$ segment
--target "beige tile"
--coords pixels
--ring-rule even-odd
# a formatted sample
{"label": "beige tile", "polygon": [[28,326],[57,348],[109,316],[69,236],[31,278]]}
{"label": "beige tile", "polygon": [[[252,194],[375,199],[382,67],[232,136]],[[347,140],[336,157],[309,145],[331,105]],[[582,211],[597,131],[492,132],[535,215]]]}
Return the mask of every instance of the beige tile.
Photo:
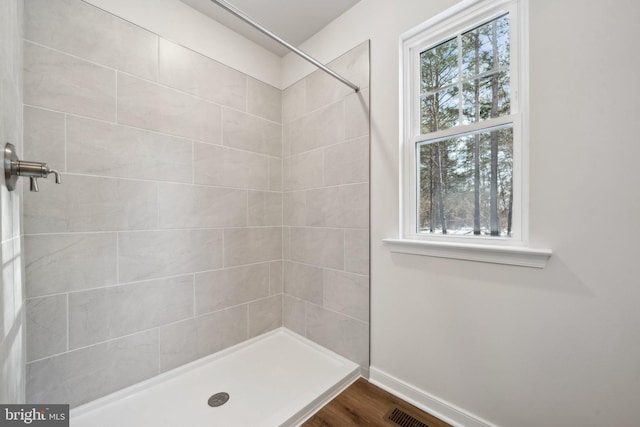
{"label": "beige tile", "polygon": [[331,270],[325,269],[323,279],[324,294],[323,305],[326,308],[356,318],[365,322],[369,322],[369,281],[368,276],[359,275]]}
{"label": "beige tile", "polygon": [[203,228],[247,226],[247,194],[245,190],[178,184],[159,184],[159,228]]}
{"label": "beige tile", "polygon": [[269,157],[244,151],[204,144],[195,143],[195,183],[208,185],[259,190],[266,190],[268,185]]}
{"label": "beige tile", "polygon": [[198,315],[220,310],[269,296],[269,263],[224,269],[196,274],[195,283],[196,314]]}
{"label": "beige tile", "polygon": [[115,121],[116,113],[116,71],[40,46],[25,41],[24,48],[24,100],[25,104],[111,121]]}
{"label": "beige tile", "polygon": [[286,260],[291,258],[291,251],[290,246],[291,238],[290,240],[291,231],[290,227],[283,227],[282,230],[282,241],[283,243],[282,258]]}
{"label": "beige tile", "polygon": [[246,264],[250,264],[277,260],[282,258],[282,250],[281,227],[261,227],[259,228],[246,228],[224,229],[224,266],[229,267]]}
{"label": "beige tile", "polygon": [[296,153],[305,151],[297,146],[302,145],[302,149],[306,147],[306,145],[303,141],[306,137],[305,117],[302,117],[298,119],[283,125],[283,157],[289,156],[294,152],[292,148],[295,144],[296,148]]}
{"label": "beige tile", "polygon": [[310,150],[331,145],[345,140],[345,124],[344,103],[340,101],[313,112],[304,117],[304,124],[303,137],[296,140],[292,140],[290,149],[292,154],[301,153]]}
{"label": "beige tile", "polygon": [[323,301],[323,270],[322,268],[291,262],[284,262],[284,292],[288,295],[321,305]]}
{"label": "beige tile", "polygon": [[285,327],[303,336],[306,336],[306,305],[305,301],[285,294],[283,296],[283,323]]}
{"label": "beige tile", "polygon": [[370,124],[369,119],[369,90],[368,88],[356,93],[351,94],[345,98],[345,139],[351,139],[367,135],[369,134],[369,128]]}
{"label": "beige tile", "polygon": [[66,403],[73,407],[80,405],[151,377],[158,374],[159,355],[158,348],[158,330],[154,330],[144,332],[33,362],[26,365],[26,401],[33,402]]}
{"label": "beige tile", "polygon": [[71,350],[181,320],[193,316],[193,275],[183,276],[71,293],[69,295],[69,344]]}
{"label": "beige tile", "polygon": [[239,110],[246,111],[247,93],[247,76],[229,67],[193,51],[160,38],[159,49],[159,78],[161,83],[180,90]]}
{"label": "beige tile", "polygon": [[82,58],[152,80],[157,79],[157,36],[154,34],[84,2],[75,0],[27,0],[25,4],[25,39],[30,40]]}
{"label": "beige tile", "polygon": [[24,106],[24,150],[23,159],[35,161],[41,161],[45,162],[53,169],[64,172],[65,170],[65,116],[64,114],[32,107]]}
{"label": "beige tile", "polygon": [[344,231],[339,229],[311,228],[297,228],[293,227],[290,232],[290,260],[302,263],[342,270],[344,267]]}
{"label": "beige tile", "polygon": [[345,271],[365,275],[369,275],[369,230],[367,229],[357,230],[352,229],[348,230],[345,230]]}
{"label": "beige tile", "polygon": [[306,226],[306,203],[307,191],[294,191],[283,193],[283,225],[296,226]]}
{"label": "beige tile", "polygon": [[24,224],[26,233],[42,233],[80,231],[102,231],[148,229],[155,227],[157,222],[157,192],[156,183],[108,178],[72,175],[64,175],[62,185],[53,185],[53,177],[39,181],[40,193],[24,192]]}
{"label": "beige tile", "polygon": [[321,187],[323,184],[323,152],[318,150],[289,157],[283,160],[283,183],[285,191],[300,190]]}
{"label": "beige tile", "polygon": [[67,295],[63,294],[49,297],[30,299],[26,301],[26,316],[27,332],[26,337],[27,361],[32,361],[67,351]]}
{"label": "beige tile", "polygon": [[307,304],[307,337],[325,347],[353,361],[363,367],[368,367],[369,363],[369,325],[365,322],[360,321],[326,309],[313,304]]}
{"label": "beige tile", "polygon": [[117,238],[116,233],[95,233],[85,234],[75,233],[73,234],[60,234],[28,235],[24,237],[25,249],[24,257],[25,267],[26,295],[30,298],[109,285],[117,283]]}
{"label": "beige tile", "polygon": [[135,281],[210,270],[222,267],[222,230],[203,230],[177,230],[130,232],[119,233],[118,243],[119,247],[119,276],[121,282]]}
{"label": "beige tile", "polygon": [[324,149],[324,185],[336,185],[369,182],[369,137],[365,136],[328,147]]}
{"label": "beige tile", "polygon": [[217,144],[221,144],[221,106],[200,98],[124,74],[118,72],[118,123],[138,127],[196,140]]}
{"label": "beige tile", "polygon": [[266,84],[258,80],[248,77],[248,112],[253,114],[278,123],[282,123],[282,91],[272,86]]}
{"label": "beige tile", "polygon": [[248,226],[282,226],[283,201],[283,195],[279,192],[273,192],[252,191],[248,191]]}
{"label": "beige tile", "polygon": [[193,143],[189,140],[84,118],[69,116],[67,120],[67,159],[69,172],[118,177],[149,179],[163,181],[192,182],[192,158]]}
{"label": "beige tile", "polygon": [[282,152],[282,126],[261,118],[227,108],[223,108],[223,135],[222,140],[224,146],[241,149],[272,156],[280,157]]}
{"label": "beige tile", "polygon": [[306,198],[306,221],[308,226],[320,227],[351,228],[368,228],[369,224],[369,185],[366,183],[323,188],[308,191]]}
{"label": "beige tile", "polygon": [[249,303],[249,337],[254,337],[275,329],[281,327],[283,323],[282,319],[283,313],[282,295],[276,295]]}
{"label": "beige tile", "polygon": [[282,119],[283,123],[290,123],[301,117],[305,114],[305,80],[301,80],[282,91]]}
{"label": "beige tile", "polygon": [[268,173],[268,189],[271,191],[282,191],[283,185],[282,183],[283,179],[283,163],[281,158],[269,158],[268,165],[269,172]]}
{"label": "beige tile", "polygon": [[269,262],[269,281],[270,295],[279,294],[283,292],[283,263],[280,259],[279,261]]}

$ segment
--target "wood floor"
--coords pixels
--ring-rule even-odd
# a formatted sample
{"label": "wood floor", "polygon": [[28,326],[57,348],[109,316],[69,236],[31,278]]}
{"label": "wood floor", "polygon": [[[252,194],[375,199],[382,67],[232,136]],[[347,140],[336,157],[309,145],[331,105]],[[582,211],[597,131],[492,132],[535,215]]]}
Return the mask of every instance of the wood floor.
{"label": "wood floor", "polygon": [[[326,405],[311,418],[302,425],[306,427],[345,427],[349,426],[396,427],[400,426],[407,427],[451,427],[450,425],[415,407],[361,378]],[[385,419],[390,410],[395,407],[399,407],[405,413],[421,422],[421,423],[404,416],[405,420],[398,423]]]}

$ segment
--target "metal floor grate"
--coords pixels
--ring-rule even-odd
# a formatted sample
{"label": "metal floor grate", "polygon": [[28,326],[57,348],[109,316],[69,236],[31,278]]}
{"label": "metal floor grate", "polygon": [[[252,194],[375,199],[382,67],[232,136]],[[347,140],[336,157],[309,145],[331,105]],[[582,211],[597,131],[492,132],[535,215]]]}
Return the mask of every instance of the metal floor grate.
{"label": "metal floor grate", "polygon": [[409,414],[400,408],[398,407],[393,407],[387,414],[384,418],[402,427],[430,427],[425,421],[415,417],[415,416]]}

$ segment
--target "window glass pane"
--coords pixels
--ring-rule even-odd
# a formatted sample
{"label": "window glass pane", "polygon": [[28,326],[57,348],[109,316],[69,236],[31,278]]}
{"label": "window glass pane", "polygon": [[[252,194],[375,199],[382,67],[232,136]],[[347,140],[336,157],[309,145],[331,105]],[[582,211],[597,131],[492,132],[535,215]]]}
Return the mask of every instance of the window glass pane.
{"label": "window glass pane", "polygon": [[445,90],[433,94],[421,99],[421,134],[432,132],[437,130],[448,129],[458,124],[459,120],[459,99],[457,86],[453,86]]}
{"label": "window glass pane", "polygon": [[462,73],[464,78],[474,77],[480,74],[494,70],[500,67],[508,67],[509,63],[509,52],[510,48],[509,15],[504,15],[462,35]]}
{"label": "window glass pane", "polygon": [[463,94],[464,102],[463,109],[464,123],[466,124],[510,114],[510,83],[509,75],[507,71],[496,73],[477,79],[472,80],[463,84]]}
{"label": "window glass pane", "polygon": [[418,216],[417,233],[434,234],[510,236],[513,199],[512,185],[513,181],[513,134],[511,126],[448,139],[430,143],[417,143],[418,169]]}
{"label": "window glass pane", "polygon": [[431,92],[448,85],[455,83],[458,79],[458,47],[457,40],[455,38],[423,52],[420,55],[421,83],[421,95]]}

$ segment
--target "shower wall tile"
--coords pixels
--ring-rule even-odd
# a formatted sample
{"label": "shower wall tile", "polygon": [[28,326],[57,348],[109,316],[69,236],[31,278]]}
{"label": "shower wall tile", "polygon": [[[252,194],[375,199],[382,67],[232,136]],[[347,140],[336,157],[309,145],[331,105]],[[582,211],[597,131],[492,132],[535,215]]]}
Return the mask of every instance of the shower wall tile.
{"label": "shower wall tile", "polygon": [[284,292],[289,295],[317,304],[322,304],[323,296],[323,269],[308,265],[291,262],[284,262]]}
{"label": "shower wall tile", "polygon": [[119,233],[118,244],[119,280],[125,282],[185,274],[222,268],[222,230],[178,230],[127,232]]}
{"label": "shower wall tile", "polygon": [[272,156],[280,157],[282,152],[282,126],[264,119],[227,108],[223,108],[223,133],[222,140],[224,146],[250,151]]}
{"label": "shower wall tile", "polygon": [[193,143],[189,140],[84,118],[69,116],[67,120],[67,168],[69,172],[104,176],[159,180],[159,181],[192,182],[192,158]]}
{"label": "shower wall tile", "polygon": [[268,165],[268,189],[271,191],[276,191],[281,192],[283,187],[282,182],[282,173],[283,163],[281,158],[269,158]]}
{"label": "shower wall tile", "polygon": [[304,116],[304,132],[302,138],[291,140],[291,154],[295,154],[330,145],[343,141],[345,136],[345,125],[344,102],[340,101]]}
{"label": "shower wall tile", "polygon": [[369,134],[369,89],[365,88],[357,93],[353,93],[345,98],[345,139],[351,139],[367,135]]}
{"label": "shower wall tile", "polygon": [[49,297],[30,299],[26,301],[26,313],[27,317],[26,322],[28,333],[26,343],[27,361],[31,361],[67,351],[67,296],[63,294]]}
{"label": "shower wall tile", "polygon": [[188,318],[193,316],[193,294],[194,290],[193,275],[176,277],[70,293],[69,298],[69,345],[71,350]]}
{"label": "shower wall tile", "polygon": [[195,183],[199,184],[238,188],[245,188],[259,190],[266,190],[268,185],[269,163],[269,157],[244,151],[199,143],[195,143],[195,160],[194,169]]}
{"label": "shower wall tile", "polygon": [[119,69],[144,78],[157,80],[157,36],[113,15],[104,12],[83,2],[75,0],[25,0],[25,39],[49,46],[61,51],[113,68]]}
{"label": "shower wall tile", "polygon": [[306,319],[307,337],[312,340],[345,357],[357,363],[361,366],[369,366],[369,327],[368,323],[328,310],[320,306],[313,304],[307,304],[306,311],[307,315]]}
{"label": "shower wall tile", "polygon": [[248,191],[248,226],[278,226],[282,225],[283,217],[283,197],[281,192],[273,192],[252,191]]}
{"label": "shower wall tile", "polygon": [[349,230],[345,230],[345,271],[365,275],[369,275],[369,230],[365,229],[359,230],[351,229]]}
{"label": "shower wall tile", "polygon": [[27,402],[67,403],[74,407],[141,381],[158,374],[159,356],[158,347],[158,330],[156,329],[114,340],[26,364],[26,377]]}
{"label": "shower wall tile", "polygon": [[270,295],[279,294],[283,292],[283,261],[274,261],[269,264],[270,268],[269,273],[269,281]]}
{"label": "shower wall tile", "polygon": [[26,284],[26,294],[28,298],[111,285],[117,283],[117,233],[95,233],[85,234],[75,233],[73,234],[59,234],[25,235],[24,240],[25,251],[24,255]]}
{"label": "shower wall tile", "polygon": [[159,228],[202,228],[225,227],[241,227],[247,225],[247,194],[245,190],[177,184],[163,184],[159,185]]}
{"label": "shower wall tile", "polygon": [[24,152],[23,157],[26,159],[45,159],[51,168],[61,171],[65,171],[65,115],[61,113],[25,106],[23,111],[24,117]]}
{"label": "shower wall tile", "polygon": [[193,51],[160,38],[159,47],[159,81],[163,84],[214,102],[240,110],[246,111],[247,93],[247,76],[229,67]]}
{"label": "shower wall tile", "polygon": [[195,274],[195,291],[196,315],[208,313],[267,297],[269,293],[269,263],[253,265],[213,271]]}
{"label": "shower wall tile", "polygon": [[303,336],[306,336],[306,305],[305,301],[291,296],[287,294],[283,294],[283,326]]}
{"label": "shower wall tile", "polygon": [[282,91],[282,120],[283,124],[288,124],[303,116],[305,112],[305,80],[303,79],[292,85]]}
{"label": "shower wall tile", "polygon": [[324,148],[324,185],[336,185],[369,182],[369,137],[365,136]]}
{"label": "shower wall tile", "polygon": [[323,185],[323,153],[319,150],[310,152],[285,158],[283,162],[283,183],[285,191],[300,190],[319,187]]}
{"label": "shower wall tile", "polygon": [[321,227],[364,228],[368,228],[369,224],[369,186],[367,182],[362,184],[357,184],[333,187],[329,187],[308,191],[306,198],[306,221],[308,226]]}
{"label": "shower wall tile", "polygon": [[64,175],[64,185],[55,185],[52,178],[38,181],[42,191],[36,193],[24,192],[24,221],[26,233],[43,233],[81,231],[102,231],[148,229],[156,227],[157,221],[157,183],[148,182],[74,175]]}
{"label": "shower wall tile", "polygon": [[250,303],[248,308],[249,312],[249,337],[254,337],[278,328],[282,326],[282,315],[283,311],[282,296],[278,295],[255,301]]}
{"label": "shower wall tile", "polygon": [[290,259],[297,262],[341,270],[344,268],[344,230],[340,229],[318,228],[303,228],[291,227],[290,244],[291,255]]}
{"label": "shower wall tile", "polygon": [[124,124],[215,144],[221,144],[221,106],[194,96],[118,72],[118,123]]}
{"label": "shower wall tile", "polygon": [[289,123],[283,125],[283,156],[290,156],[292,153],[292,146],[300,144],[305,137],[305,119],[306,118],[302,117]]}
{"label": "shower wall tile", "polygon": [[251,114],[253,114],[278,123],[282,123],[282,91],[274,87],[253,78],[248,78],[247,111]]}
{"label": "shower wall tile", "polygon": [[248,339],[248,305],[242,305],[169,325],[160,328],[160,371],[163,372],[236,344]]}
{"label": "shower wall tile", "polygon": [[325,269],[323,278],[324,288],[324,300],[322,304],[325,308],[356,318],[365,322],[369,322],[369,283],[368,276],[365,276]]}
{"label": "shower wall tile", "polygon": [[115,121],[116,113],[116,73],[113,69],[109,69],[29,42],[24,42],[24,104],[111,121]]}
{"label": "shower wall tile", "polygon": [[298,226],[303,226],[307,225],[306,216],[307,191],[294,191],[292,192],[283,193],[283,208],[284,212],[283,217],[283,225]]}
{"label": "shower wall tile", "polygon": [[224,229],[224,263],[225,267],[229,267],[246,264],[250,264],[278,260],[282,258],[282,235],[280,227],[261,227],[257,228],[246,228]]}

